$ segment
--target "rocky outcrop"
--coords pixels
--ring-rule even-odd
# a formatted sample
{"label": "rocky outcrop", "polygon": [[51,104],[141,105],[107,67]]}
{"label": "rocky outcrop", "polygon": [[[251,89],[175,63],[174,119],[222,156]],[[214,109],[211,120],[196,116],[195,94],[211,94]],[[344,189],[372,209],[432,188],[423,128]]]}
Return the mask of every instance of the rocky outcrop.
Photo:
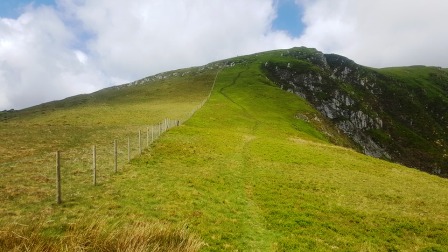
{"label": "rocky outcrop", "polygon": [[[340,89],[340,83],[349,81],[351,84],[366,87],[370,87],[368,78],[361,76],[356,68],[354,68],[345,62],[338,62],[339,65],[330,65],[326,56],[322,53],[317,51],[311,52],[307,50],[289,50],[282,54],[283,56],[305,61],[310,63],[308,66],[298,66],[291,62],[286,63],[265,62],[264,67],[279,84],[281,88],[296,94],[309,101],[324,115],[333,121],[340,130],[349,136],[362,147],[364,153],[375,157],[390,158],[390,156],[387,152],[380,144],[375,142],[366,132],[368,130],[382,128],[383,122],[377,113],[362,107],[362,104],[353,99],[351,94],[345,90]],[[317,65],[318,69],[312,69],[316,67]],[[330,63],[334,63],[333,59]]]}
{"label": "rocky outcrop", "polygon": [[[261,66],[268,78],[285,90],[294,93],[310,102],[316,109],[333,122],[335,126],[359,145],[365,154],[398,162],[430,172],[440,174],[448,174],[448,167],[446,153],[446,142],[447,134],[443,128],[445,121],[441,120],[439,114],[446,114],[447,102],[438,100],[433,103],[444,108],[418,106],[427,99],[423,94],[419,101],[414,99],[419,93],[413,93],[405,88],[406,84],[395,78],[383,74],[373,69],[361,66],[351,60],[341,56],[332,54],[324,54],[314,49],[304,48],[294,48],[280,52],[282,60],[272,60],[264,62]],[[442,146],[441,154],[436,150]],[[437,132],[431,135],[428,131]],[[421,123],[416,126],[416,120]],[[425,125],[431,122],[431,126]],[[418,146],[428,146],[423,148]]]}

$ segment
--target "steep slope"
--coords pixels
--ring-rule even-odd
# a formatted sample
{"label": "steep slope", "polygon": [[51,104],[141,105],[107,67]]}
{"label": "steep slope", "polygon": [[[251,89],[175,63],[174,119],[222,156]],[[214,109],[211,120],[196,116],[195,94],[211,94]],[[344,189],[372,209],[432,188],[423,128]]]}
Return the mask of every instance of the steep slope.
{"label": "steep slope", "polygon": [[426,171],[444,176],[448,176],[448,73],[445,69],[421,66],[383,69],[374,69],[361,66],[342,56],[331,54],[324,54],[314,49],[302,48],[294,48],[289,50],[281,51],[278,56],[265,62],[263,69],[269,78],[285,89],[307,99],[311,103],[324,115],[333,121],[339,129],[360,145],[364,153],[376,157],[384,158]]}

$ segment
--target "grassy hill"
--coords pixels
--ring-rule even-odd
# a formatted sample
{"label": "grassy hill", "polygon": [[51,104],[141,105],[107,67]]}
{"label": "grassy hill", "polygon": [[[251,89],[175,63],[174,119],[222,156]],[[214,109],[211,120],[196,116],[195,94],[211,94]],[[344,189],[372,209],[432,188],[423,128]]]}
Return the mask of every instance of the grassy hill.
{"label": "grassy hill", "polygon": [[[186,120],[209,93],[217,70],[186,69],[159,75],[126,85],[109,88],[92,94],[75,96],[59,101],[44,104],[24,110],[3,113],[3,119],[0,123],[0,165],[1,172],[0,181],[0,226],[2,231],[11,229],[19,235],[5,236],[0,239],[0,251],[7,250],[6,242],[18,243],[22,246],[18,251],[24,250],[26,246],[32,246],[38,239],[35,251],[41,251],[40,242],[54,244],[40,236],[36,236],[27,243],[25,238],[21,237],[43,233],[44,237],[57,237],[69,230],[77,231],[91,228],[97,230],[96,226],[84,227],[92,223],[104,228],[110,234],[110,225],[105,225],[99,215],[90,216],[86,209],[100,209],[111,202],[107,200],[98,202],[94,198],[96,194],[113,194],[113,190],[104,189],[105,185],[113,181],[114,158],[113,153],[113,141],[118,140],[118,155],[119,171],[123,170],[123,165],[127,163],[127,142],[129,137],[132,157],[138,156],[138,131],[143,131],[143,146],[146,146],[146,133],[149,126],[156,125],[155,138],[159,135],[159,123],[167,118]],[[61,151],[63,206],[55,206],[55,151]],[[98,186],[92,187],[92,145],[96,145]],[[70,211],[79,212],[79,216],[74,219]],[[104,219],[107,220],[107,209],[103,209]],[[82,220],[78,229],[76,220]],[[61,250],[63,245],[52,250]],[[97,228],[100,236],[102,228]],[[74,236],[69,231],[67,237]],[[76,241],[73,243],[83,243],[86,241]],[[103,236],[101,240],[107,243]],[[0,232],[0,236],[7,234]]]}
{"label": "grassy hill", "polygon": [[[149,242],[141,248],[173,250],[236,251],[448,251],[448,180],[415,170],[363,155],[349,148],[354,144],[341,134],[307,102],[298,96],[283,91],[267,79],[260,67],[272,55],[267,53],[229,60],[234,63],[220,71],[209,101],[181,126],[170,130],[129,163],[121,162],[118,175],[111,172],[111,161],[106,161],[108,150],[104,150],[102,177],[98,186],[91,186],[90,149],[92,142],[109,147],[113,138],[126,139],[130,133],[156,123],[167,117],[183,119],[207,96],[218,69],[191,70],[189,74],[117,88],[21,111],[0,124],[2,160],[0,223],[0,248],[10,249],[15,245],[32,244],[53,250],[83,248],[94,251],[111,250],[104,243],[116,244],[116,248]],[[66,151],[66,160],[64,172],[70,179],[65,181],[65,196],[63,205],[54,204],[54,159],[45,157],[56,148]],[[43,158],[29,160],[37,155]]]}

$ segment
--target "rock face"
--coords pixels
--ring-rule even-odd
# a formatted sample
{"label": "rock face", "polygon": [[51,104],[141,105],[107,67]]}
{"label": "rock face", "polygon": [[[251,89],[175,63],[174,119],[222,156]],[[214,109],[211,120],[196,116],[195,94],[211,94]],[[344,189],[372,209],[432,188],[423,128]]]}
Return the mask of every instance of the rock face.
{"label": "rock face", "polygon": [[[406,165],[441,175],[448,174],[448,162],[447,147],[448,137],[447,130],[448,101],[447,92],[441,92],[441,99],[434,103],[439,108],[431,108],[426,96],[419,96],[406,88],[406,84],[398,79],[374,69],[363,67],[344,57],[332,54],[324,54],[314,49],[302,48],[295,48],[281,52],[282,59],[267,61],[262,64],[262,69],[271,80],[285,90],[294,93],[310,102],[318,110],[335,124],[339,130],[347,135],[360,146],[365,154],[402,163]],[[448,74],[442,73],[444,80],[448,81]]]}
{"label": "rock face", "polygon": [[[304,59],[320,69],[316,71],[300,71],[289,62],[286,66],[265,62],[265,68],[269,70],[276,80],[280,80],[280,84],[283,89],[296,94],[308,100],[324,115],[336,123],[338,128],[350,137],[363,148],[364,153],[376,157],[391,159],[386,150],[373,140],[365,131],[372,129],[381,129],[383,125],[382,120],[377,113],[362,107],[362,104],[352,98],[350,93],[344,90],[339,88],[338,82],[349,82],[354,85],[362,87],[366,87],[368,82],[367,78],[362,77],[358,74],[354,74],[358,69],[352,68],[344,62],[337,66],[329,64],[325,55],[317,51],[311,55],[298,51],[287,51],[286,55],[290,55],[298,59]],[[270,67],[270,65],[275,65],[275,67]]]}

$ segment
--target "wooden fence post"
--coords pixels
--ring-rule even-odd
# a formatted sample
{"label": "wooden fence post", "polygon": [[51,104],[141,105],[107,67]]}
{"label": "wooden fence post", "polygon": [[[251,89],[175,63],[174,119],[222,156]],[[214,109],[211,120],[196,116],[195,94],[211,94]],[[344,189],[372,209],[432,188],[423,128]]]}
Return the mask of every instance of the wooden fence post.
{"label": "wooden fence post", "polygon": [[117,165],[118,167],[117,162],[117,141],[115,138],[114,143],[114,172],[117,173]]}
{"label": "wooden fence post", "polygon": [[93,184],[95,187],[96,183],[96,147],[97,146],[93,145]]}
{"label": "wooden fence post", "polygon": [[60,162],[60,151],[57,151],[56,154],[56,177],[57,195],[57,204],[61,204],[62,203],[61,180]]}
{"label": "wooden fence post", "polygon": [[151,143],[155,142],[154,141],[154,125],[152,125],[151,138]]}
{"label": "wooden fence post", "polygon": [[130,139],[128,136],[128,162],[130,162]]}
{"label": "wooden fence post", "polygon": [[162,127],[162,123],[159,123],[159,138],[161,135]]}
{"label": "wooden fence post", "polygon": [[146,146],[148,149],[149,145],[149,127],[147,127],[147,134],[146,134],[147,136],[146,141],[147,139],[146,143]]}
{"label": "wooden fence post", "polygon": [[139,130],[138,140],[139,142],[139,150],[140,156],[142,154],[141,139],[141,130]]}

